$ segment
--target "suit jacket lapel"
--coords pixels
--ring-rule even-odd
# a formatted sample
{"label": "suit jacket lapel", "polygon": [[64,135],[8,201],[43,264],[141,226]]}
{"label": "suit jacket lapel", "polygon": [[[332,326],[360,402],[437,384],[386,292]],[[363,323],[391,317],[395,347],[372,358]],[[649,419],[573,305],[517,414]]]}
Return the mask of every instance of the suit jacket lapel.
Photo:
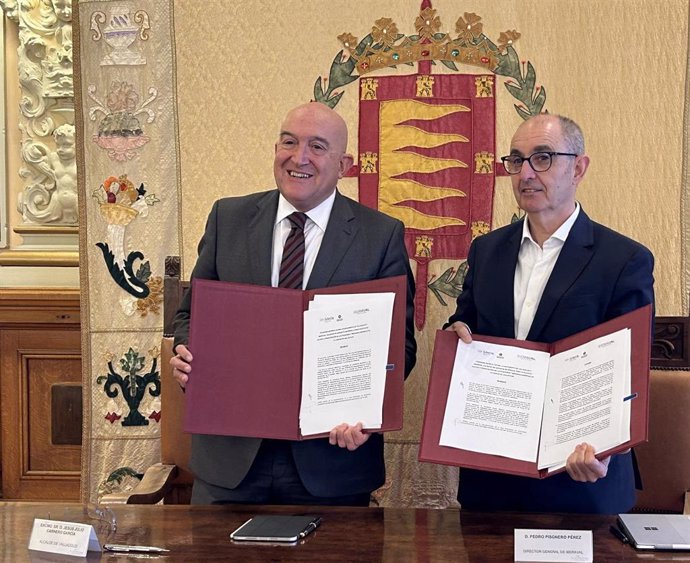
{"label": "suit jacket lapel", "polygon": [[271,285],[272,250],[274,225],[277,211],[278,199],[278,191],[276,190],[257,202],[256,214],[250,219],[248,227],[248,240],[252,242],[252,250],[250,254],[250,264],[252,279],[259,285]]}
{"label": "suit jacket lapel", "polygon": [[357,220],[346,198],[336,191],[336,196],[325,233],[307,286],[308,289],[324,287],[328,286],[331,279],[338,266],[345,255],[347,250],[352,243],[358,229]]}
{"label": "suit jacket lapel", "polygon": [[548,322],[556,306],[561,298],[577,279],[591,259],[593,252],[593,229],[591,221],[581,208],[580,213],[569,234],[559,256],[549,279],[547,283],[528,335],[527,340],[540,340],[540,335]]}
{"label": "suit jacket lapel", "polygon": [[506,331],[502,336],[514,338],[514,280],[518,257],[522,239],[522,222],[518,222],[504,244],[497,249],[494,276],[491,282],[495,288],[493,292],[494,297],[493,306],[494,313],[497,317],[496,326],[506,327]]}

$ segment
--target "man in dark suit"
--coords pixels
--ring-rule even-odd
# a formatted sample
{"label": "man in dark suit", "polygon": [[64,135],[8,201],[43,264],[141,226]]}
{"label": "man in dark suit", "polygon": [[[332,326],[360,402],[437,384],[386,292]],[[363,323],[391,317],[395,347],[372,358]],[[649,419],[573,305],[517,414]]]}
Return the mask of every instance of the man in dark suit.
{"label": "man in dark suit", "polygon": [[[336,189],[337,182],[352,165],[353,159],[347,152],[347,126],[340,116],[322,103],[309,103],[293,109],[285,118],[275,147],[274,174],[278,189],[246,196],[221,199],[215,203],[209,216],[192,277],[271,286],[283,286],[281,262],[284,247],[293,225],[289,217],[295,212],[305,212],[303,278],[300,288],[319,288],[407,274],[406,377],[414,366],[416,355],[413,320],[414,281],[404,243],[404,228],[401,222],[344,197]],[[195,474],[192,503],[225,503],[368,505],[370,493],[385,482],[382,434],[363,432],[361,424],[349,421],[332,429],[329,438],[294,441],[201,435],[192,436],[191,468]],[[189,327],[191,296],[188,291],[176,316],[174,356],[171,362],[174,377],[183,387],[192,374],[193,352],[186,347]],[[281,330],[280,319],[266,319],[267,330]],[[232,408],[232,401],[243,399],[228,397],[228,408]]]}
{"label": "man in dark suit", "polygon": [[[471,333],[551,343],[653,302],[653,256],[644,246],[589,219],[575,199],[576,189],[586,173],[590,159],[585,155],[583,135],[578,125],[568,118],[545,114],[533,117],[522,123],[512,139],[510,155],[502,158],[506,171],[510,174],[516,202],[526,213],[525,219],[474,239],[468,255],[468,272],[454,313],[446,326],[466,342],[471,342]],[[566,472],[541,480],[466,469],[461,469],[458,499],[463,509],[553,512],[618,513],[628,511],[635,503],[636,469],[631,451],[599,460],[591,445],[584,443],[577,446],[567,461]]]}

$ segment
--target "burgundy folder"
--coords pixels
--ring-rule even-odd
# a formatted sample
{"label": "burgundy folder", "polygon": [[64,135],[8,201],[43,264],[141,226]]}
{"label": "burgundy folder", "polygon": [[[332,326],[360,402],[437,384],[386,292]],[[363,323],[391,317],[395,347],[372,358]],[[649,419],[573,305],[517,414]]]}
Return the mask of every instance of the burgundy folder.
{"label": "burgundy folder", "polygon": [[393,277],[313,290],[286,289],[201,279],[193,279],[192,308],[190,325],[189,348],[193,355],[192,372],[186,388],[184,430],[191,433],[298,440],[323,436],[328,434],[302,436],[299,427],[299,412],[301,400],[303,333],[303,314],[314,295],[389,292],[396,293],[393,312],[386,378],[382,425],[376,432],[402,429],[407,280],[405,276]]}
{"label": "burgundy folder", "polygon": [[[537,470],[537,463],[445,446],[439,444],[458,340],[455,332],[438,330],[436,336],[430,375],[419,454],[419,460],[424,461],[538,478],[545,478],[560,471]],[[652,308],[650,304],[636,310],[551,344],[473,335],[475,340],[548,352],[552,355],[568,350],[595,339],[625,328],[631,328],[631,396],[630,441],[604,452],[596,452],[599,458],[618,453],[647,440],[648,436],[648,416],[651,323]]]}

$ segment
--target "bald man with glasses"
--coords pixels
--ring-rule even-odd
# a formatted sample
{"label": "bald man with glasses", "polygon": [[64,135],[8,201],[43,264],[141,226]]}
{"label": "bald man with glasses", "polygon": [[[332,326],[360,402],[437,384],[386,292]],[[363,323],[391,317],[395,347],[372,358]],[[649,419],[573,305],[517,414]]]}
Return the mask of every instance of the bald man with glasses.
{"label": "bald man with glasses", "polygon": [[[521,123],[512,139],[510,154],[500,159],[511,178],[516,201],[526,214],[522,220],[475,239],[469,249],[468,270],[455,312],[444,328],[455,331],[464,342],[471,342],[471,333],[550,343],[579,332],[653,302],[653,255],[644,246],[590,219],[576,200],[576,189],[584,177],[589,164],[580,127],[572,120],[559,115],[540,114]],[[494,511],[563,512],[615,514],[629,511],[635,503],[635,487],[639,481],[632,451],[599,460],[591,444],[582,443],[568,458],[565,472],[541,480],[468,469],[461,469],[458,498],[463,509]]]}

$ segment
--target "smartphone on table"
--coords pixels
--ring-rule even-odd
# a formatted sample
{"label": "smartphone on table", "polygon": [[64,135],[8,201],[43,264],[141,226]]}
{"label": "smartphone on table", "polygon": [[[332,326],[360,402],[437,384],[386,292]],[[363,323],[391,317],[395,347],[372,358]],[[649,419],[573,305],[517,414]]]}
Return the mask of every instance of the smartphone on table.
{"label": "smartphone on table", "polygon": [[251,518],[230,534],[230,538],[235,541],[269,542],[294,543],[305,537],[319,526],[321,522],[321,517],[314,515],[259,515]]}

